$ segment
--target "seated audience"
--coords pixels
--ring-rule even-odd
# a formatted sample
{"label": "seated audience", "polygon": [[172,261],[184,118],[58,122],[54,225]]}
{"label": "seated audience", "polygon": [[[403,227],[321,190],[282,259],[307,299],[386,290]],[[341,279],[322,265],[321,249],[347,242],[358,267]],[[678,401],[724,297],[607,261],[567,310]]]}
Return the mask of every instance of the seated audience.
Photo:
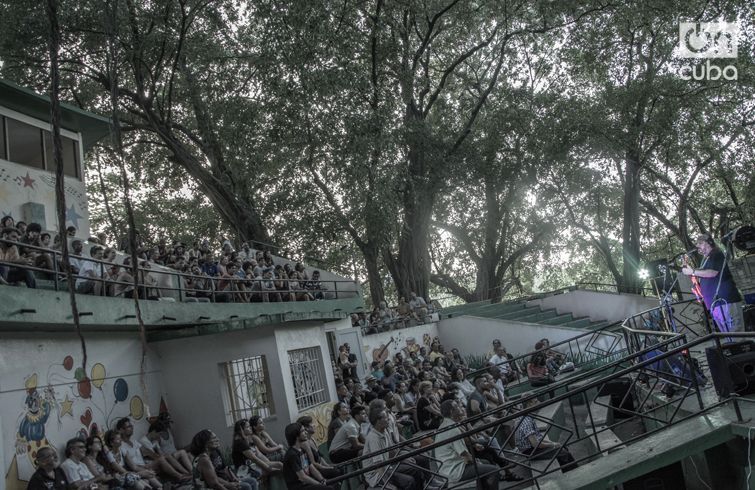
{"label": "seated audience", "polygon": [[428,314],[428,310],[427,305],[425,301],[422,297],[417,296],[416,292],[411,292],[410,297],[409,304],[414,314],[419,318],[421,322],[424,322]]}
{"label": "seated audience", "polygon": [[547,355],[542,351],[536,352],[531,356],[530,361],[527,365],[527,373],[531,387],[537,387],[544,386],[555,382],[555,380],[548,370],[547,365]]}
{"label": "seated audience", "polygon": [[335,490],[335,487],[327,486],[327,481],[314,465],[311,464],[303,448],[309,438],[307,430],[298,423],[292,423],[285,427],[285,436],[289,447],[283,458],[283,474],[288,490]]}
{"label": "seated audience", "polygon": [[238,476],[243,478],[245,472],[241,469],[246,467],[246,474],[253,477],[258,478],[264,475],[268,475],[280,471],[283,465],[280,461],[271,461],[257,450],[257,448],[251,442],[252,433],[251,426],[248,420],[244,419],[237,421],[234,425],[234,433],[231,457]]}
{"label": "seated audience", "polygon": [[31,477],[27,486],[27,490],[69,490],[70,485],[64,471],[58,465],[58,456],[54,449],[48,446],[44,446],[37,451],[35,460],[37,468]]}
{"label": "seated audience", "polygon": [[425,431],[437,429],[442,422],[442,417],[439,404],[432,395],[433,391],[433,384],[429,381],[424,381],[419,384],[420,396],[416,405],[416,413],[418,429],[421,431]]}
{"label": "seated audience", "polygon": [[106,266],[100,262],[103,258],[104,251],[102,247],[96,245],[90,248],[90,256],[97,261],[87,260],[82,260],[76,281],[76,292],[82,294],[102,295],[103,291],[103,281],[105,268]]}
{"label": "seated audience", "polygon": [[131,488],[138,490],[143,490],[146,486],[146,482],[140,479],[137,474],[127,472],[115,462],[115,457],[103,443],[99,436],[93,435],[86,440],[86,447],[87,451],[83,462],[94,476],[107,483],[109,487]]}
{"label": "seated audience", "polygon": [[[108,430],[104,436],[104,442],[113,457],[112,469],[127,478],[129,468],[133,469],[135,466],[129,466],[127,455],[123,448],[120,432],[116,430]],[[150,488],[153,490],[158,490],[162,489],[162,485],[156,477],[156,472],[143,467],[133,471],[134,474],[143,480],[145,488]]]}
{"label": "seated audience", "polygon": [[[366,480],[370,487],[379,487],[384,485],[386,479],[400,489],[419,490],[424,487],[424,473],[417,467],[401,461],[395,469],[391,466],[385,466],[366,473]],[[389,425],[389,419],[386,410],[376,410],[370,412],[370,422],[372,426],[366,438],[364,449],[364,454],[369,455],[389,448],[396,443],[388,429]],[[394,456],[398,453],[398,449],[368,457],[361,463],[366,467],[383,462]]]}
{"label": "seated audience", "polygon": [[[444,477],[448,478],[450,484],[473,480],[477,482],[477,488],[481,490],[499,489],[499,467],[493,465],[480,462],[475,463],[472,455],[466,445],[464,439],[459,439],[435,449],[435,457],[439,459],[439,473]],[[466,414],[462,406],[457,401],[451,400],[445,400],[441,405],[441,410],[443,421],[440,427],[445,428],[457,424],[465,418]],[[441,442],[462,434],[461,429],[457,427],[437,434],[435,442]]]}
{"label": "seated audience", "polygon": [[[546,459],[550,459],[556,452],[556,458],[561,468],[564,473],[576,468],[577,466],[573,457],[568,450],[557,443],[548,440],[539,430],[536,423],[529,415],[525,415],[517,420],[515,436],[516,446],[521,453],[530,456],[533,460]],[[536,398],[533,398],[524,403],[523,408],[531,408],[539,402]]]}
{"label": "seated audience", "polygon": [[[205,429],[195,435],[190,444],[190,452],[194,457],[192,462],[193,474],[193,488],[210,488],[216,490],[257,490],[257,480],[250,477],[240,482],[231,471],[225,471],[220,454],[220,441],[212,431]],[[221,473],[217,472],[220,467]]]}
{"label": "seated audience", "polygon": [[272,461],[281,461],[285,450],[284,446],[275,442],[269,434],[265,430],[264,420],[259,416],[252,416],[249,421],[252,431],[251,440],[258,450],[268,459]]}
{"label": "seated audience", "polygon": [[71,489],[96,489],[99,483],[107,484],[113,479],[112,475],[107,475],[103,474],[99,476],[93,475],[83,461],[86,455],[86,443],[84,439],[80,438],[75,438],[70,440],[66,443],[65,454],[67,458],[60,466],[64,473]]}
{"label": "seated audience", "polygon": [[28,288],[36,288],[36,282],[32,271],[22,267],[16,267],[12,264],[17,264],[25,266],[32,265],[32,259],[22,257],[16,244],[8,242],[18,242],[20,238],[20,234],[16,228],[6,227],[0,233],[0,237],[4,240],[0,242],[0,284],[10,284],[23,281]]}
{"label": "seated audience", "polygon": [[364,444],[364,438],[361,433],[361,426],[366,420],[366,412],[364,406],[355,406],[350,411],[350,416],[337,431],[329,447],[329,454],[330,458],[333,463],[340,463],[354,458],[360,455]]}
{"label": "seated audience", "polygon": [[335,478],[342,475],[343,471],[325,462],[320,455],[318,447],[313,438],[316,431],[313,418],[307,415],[301,417],[296,421],[306,429],[308,436],[307,442],[303,444],[303,448],[309,460],[324,478],[329,479]]}

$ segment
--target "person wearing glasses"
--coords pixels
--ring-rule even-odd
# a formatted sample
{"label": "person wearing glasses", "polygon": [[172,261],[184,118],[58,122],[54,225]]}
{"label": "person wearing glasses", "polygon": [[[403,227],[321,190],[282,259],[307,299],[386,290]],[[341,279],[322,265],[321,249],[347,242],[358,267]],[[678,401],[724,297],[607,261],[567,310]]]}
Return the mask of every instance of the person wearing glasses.
{"label": "person wearing glasses", "polygon": [[69,439],[66,445],[65,452],[67,459],[60,465],[68,481],[70,488],[84,490],[93,490],[97,488],[99,483],[105,483],[105,487],[109,481],[113,480],[113,476],[108,474],[103,474],[96,478],[82,460],[86,457],[86,443],[84,439],[80,438]]}
{"label": "person wearing glasses", "polygon": [[30,479],[26,490],[68,490],[69,483],[65,473],[58,465],[58,454],[50,447],[43,447],[37,451],[36,458],[37,469]]}

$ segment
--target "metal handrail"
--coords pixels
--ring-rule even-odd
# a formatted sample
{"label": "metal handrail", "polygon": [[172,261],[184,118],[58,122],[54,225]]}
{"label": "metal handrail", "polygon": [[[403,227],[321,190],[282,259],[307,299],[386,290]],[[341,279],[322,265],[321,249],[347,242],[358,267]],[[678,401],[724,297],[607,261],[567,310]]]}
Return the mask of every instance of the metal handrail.
{"label": "metal handrail", "polygon": [[[591,331],[585,332],[574,337],[569,338],[543,348],[532,351],[512,358],[490,366],[485,366],[476,370],[467,373],[466,377],[470,378],[482,373],[488,372],[491,367],[497,367],[506,364],[514,364],[518,361],[524,360],[538,353],[543,353],[558,347],[568,344],[570,349],[570,358],[576,358],[571,348],[571,343],[575,341],[578,349],[578,354],[582,354],[579,340],[589,336],[591,338],[587,343],[588,347],[593,345],[595,339],[601,336],[609,335],[615,337],[608,350],[607,353],[603,352],[606,356],[613,354],[613,350],[618,344],[621,339],[621,335],[605,332],[622,324],[622,321],[613,322]],[[520,373],[525,376],[527,373]],[[574,367],[579,367],[576,363]]]}
{"label": "metal handrail", "polygon": [[[355,458],[337,465],[344,468],[369,458],[414,444],[422,438],[433,437],[443,432],[471,424],[491,415],[505,413],[502,417],[490,422],[484,422],[456,436],[415,449],[410,450],[381,462],[350,472],[343,476],[328,481],[334,483],[393,464],[480,432],[495,428],[506,422],[531,414],[547,406],[582,394],[586,397],[588,391],[602,386],[611,381],[634,373],[643,372],[653,364],[677,355],[687,353],[690,348],[712,340],[719,341],[723,338],[755,338],[755,333],[711,333],[674,347],[670,345],[681,340],[686,340],[683,334],[663,341],[649,348],[631,354],[621,359],[561,382],[546,386],[517,400],[504,404],[485,413],[470,417],[460,422],[421,435],[385,449]],[[729,400],[723,400],[705,407],[700,395],[694,373],[692,377],[697,392],[700,411],[673,421],[679,409],[678,406],[667,426],[677,423],[722,405]],[[523,410],[512,412],[518,404],[530,401],[547,391],[553,392],[560,387],[567,388],[564,393],[553,395],[550,399]],[[641,439],[664,428],[659,427],[613,446],[601,448],[597,444],[598,454],[618,448],[629,442]],[[667,348],[662,354],[646,359],[642,359],[647,353],[660,348]],[[610,374],[591,381],[583,382],[601,372],[615,370]],[[597,454],[592,454],[575,461],[578,463],[590,459]],[[679,402],[683,401],[692,393],[689,388]],[[529,480],[534,480],[554,470],[545,471]],[[577,389],[570,390],[569,385],[580,383]],[[555,451],[548,468],[556,456]],[[567,439],[564,447],[570,445]],[[623,368],[628,362],[632,365]]]}
{"label": "metal handrail", "polygon": [[[310,289],[302,287],[291,289],[271,290],[253,289],[241,291],[237,290],[217,290],[216,283],[223,281],[233,284],[244,284],[268,282],[283,282],[289,285],[293,283],[313,283],[312,279],[265,279],[233,277],[224,277],[190,274],[176,271],[164,266],[159,269],[145,268],[137,265],[136,270],[143,273],[152,273],[156,275],[167,276],[171,280],[175,279],[178,284],[177,288],[160,284],[139,284],[139,288],[162,291],[174,291],[178,293],[178,300],[182,302],[187,294],[192,292],[209,293],[208,299],[212,302],[217,302],[217,296],[221,295],[236,298],[240,295],[251,294],[276,294],[321,293],[325,295],[335,295],[336,300],[345,293],[350,297],[358,293],[358,289],[343,288],[339,291],[338,285],[343,283],[356,286],[353,280],[330,280],[318,279],[317,283],[329,285],[333,284],[333,289]],[[0,265],[43,273],[52,274],[55,290],[59,290],[59,283],[66,278],[59,278],[61,272],[58,268],[62,254],[56,250],[0,238],[0,242],[9,243],[21,248],[35,250],[45,254],[52,254],[54,258],[53,262],[54,270],[31,266],[25,263],[0,261]],[[74,279],[83,279],[108,285],[117,285],[133,286],[132,282],[126,282],[104,277],[106,267],[116,266],[134,272],[135,266],[71,254],[68,257],[100,264],[100,273],[103,277],[94,277],[74,274]],[[197,290],[185,287],[186,279],[195,280],[210,281],[211,289]],[[152,263],[144,258],[141,262]]]}

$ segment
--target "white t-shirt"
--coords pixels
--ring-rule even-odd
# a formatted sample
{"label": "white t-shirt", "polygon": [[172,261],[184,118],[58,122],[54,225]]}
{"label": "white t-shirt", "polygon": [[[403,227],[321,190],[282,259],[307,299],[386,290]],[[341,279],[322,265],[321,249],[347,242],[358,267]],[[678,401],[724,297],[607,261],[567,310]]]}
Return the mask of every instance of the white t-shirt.
{"label": "white t-shirt", "polygon": [[174,454],[177,450],[172,433],[168,432],[168,438],[166,439],[161,436],[159,440],[159,444],[160,450],[163,454]]}
{"label": "white t-shirt", "polygon": [[497,354],[492,356],[489,360],[489,362],[495,365],[500,369],[502,373],[506,374],[511,370],[509,365],[508,358],[504,356],[505,357],[498,356]]}
{"label": "white t-shirt", "polygon": [[157,453],[160,453],[160,446],[158,441],[150,441],[148,437],[146,435],[139,439],[139,444],[140,442],[141,446],[153,451]]}
{"label": "white t-shirt", "polygon": [[78,278],[76,281],[76,287],[79,287],[83,283],[91,279],[87,278],[89,277],[102,278],[102,273],[105,266],[99,263],[87,260],[82,260],[79,270],[79,276],[89,276],[86,278]]}
{"label": "white t-shirt", "polygon": [[95,478],[94,476],[83,462],[76,463],[75,461],[69,458],[64,461],[60,466],[67,478],[69,483],[73,483],[79,481],[87,481]]}
{"label": "white t-shirt", "polygon": [[121,446],[120,450],[124,458],[128,457],[134,465],[144,466],[145,462],[141,453],[140,449],[142,445],[141,445],[139,441],[132,441],[130,445],[127,441],[123,440]]}

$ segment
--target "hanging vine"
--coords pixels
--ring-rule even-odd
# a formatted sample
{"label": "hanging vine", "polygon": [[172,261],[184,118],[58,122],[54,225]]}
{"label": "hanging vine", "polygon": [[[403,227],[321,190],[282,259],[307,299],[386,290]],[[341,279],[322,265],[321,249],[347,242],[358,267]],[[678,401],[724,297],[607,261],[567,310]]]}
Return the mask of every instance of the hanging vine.
{"label": "hanging vine", "polygon": [[66,236],[66,214],[64,168],[63,162],[60,129],[61,110],[60,105],[60,79],[59,66],[60,28],[58,20],[58,0],[47,0],[46,8],[50,26],[49,46],[51,89],[51,117],[53,152],[53,158],[56,166],[55,175],[55,185],[56,207],[58,222],[58,233],[61,238],[61,267],[66,276],[72,316],[76,332],[80,340],[82,352],[82,368],[86,373],[87,357],[86,343],[82,333],[75,291],[75,280],[73,272],[70,266],[68,243]]}
{"label": "hanging vine", "polygon": [[118,0],[108,0],[106,4],[105,23],[105,31],[108,39],[107,54],[107,62],[108,76],[110,83],[111,119],[111,129],[110,136],[114,150],[113,154],[119,168],[123,189],[123,195],[124,205],[127,217],[128,236],[133,284],[133,294],[135,313],[139,328],[142,353],[140,365],[140,383],[143,395],[145,399],[146,414],[149,418],[149,404],[146,380],[146,367],[147,349],[146,331],[141,312],[139,298],[139,274],[135,219],[130,194],[130,183],[126,167],[118,108],[119,90],[117,36],[118,14]]}

